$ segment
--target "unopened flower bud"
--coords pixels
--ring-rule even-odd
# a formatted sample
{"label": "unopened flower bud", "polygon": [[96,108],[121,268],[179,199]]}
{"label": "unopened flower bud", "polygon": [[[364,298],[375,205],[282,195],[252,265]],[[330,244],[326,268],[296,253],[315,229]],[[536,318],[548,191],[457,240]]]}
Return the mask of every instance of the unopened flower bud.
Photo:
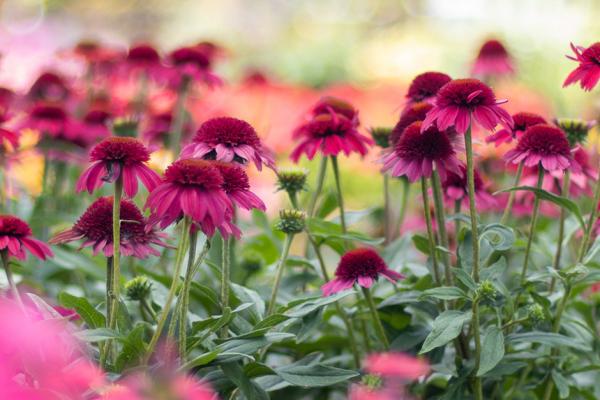
{"label": "unopened flower bud", "polygon": [[248,251],[243,253],[240,261],[240,265],[248,274],[252,274],[262,269],[264,265],[264,259],[261,254],[255,251]]}
{"label": "unopened flower bud", "polygon": [[587,137],[589,130],[597,123],[594,121],[586,121],[579,119],[573,119],[561,118],[559,119],[555,119],[555,124],[564,131],[571,146],[574,146],[578,144],[584,143]]}
{"label": "unopened flower bud", "polygon": [[126,295],[129,300],[140,301],[146,299],[150,295],[152,284],[146,276],[138,276],[126,282],[125,287],[126,291]]}
{"label": "unopened flower bud", "polygon": [[280,217],[280,221],[277,223],[276,228],[281,231],[287,234],[295,234],[300,232],[304,230],[305,224],[305,218],[306,216],[304,212],[297,210],[288,209],[284,209],[279,212]]}
{"label": "unopened flower bud", "polygon": [[383,381],[381,377],[377,375],[369,374],[367,374],[362,377],[361,382],[364,386],[371,390],[377,390],[383,386]]}
{"label": "unopened flower bud", "polygon": [[528,307],[528,314],[529,318],[533,324],[538,324],[543,321],[545,320],[545,315],[544,310],[542,306],[538,304],[533,304]]}
{"label": "unopened flower bud", "polygon": [[137,119],[130,117],[124,117],[122,118],[118,118],[113,122],[112,129],[114,135],[124,137],[138,137],[138,123]]}
{"label": "unopened flower bud", "polygon": [[377,146],[384,148],[388,148],[390,144],[389,139],[393,129],[390,127],[374,127],[370,129],[370,133]]}
{"label": "unopened flower bud", "polygon": [[290,168],[286,169],[280,169],[277,174],[278,179],[277,184],[277,191],[285,191],[292,196],[301,191],[306,190],[306,183],[308,174],[307,170],[299,168]]}
{"label": "unopened flower bud", "polygon": [[491,281],[487,280],[483,280],[480,284],[478,291],[481,297],[488,300],[494,300],[496,297],[497,293],[496,289]]}

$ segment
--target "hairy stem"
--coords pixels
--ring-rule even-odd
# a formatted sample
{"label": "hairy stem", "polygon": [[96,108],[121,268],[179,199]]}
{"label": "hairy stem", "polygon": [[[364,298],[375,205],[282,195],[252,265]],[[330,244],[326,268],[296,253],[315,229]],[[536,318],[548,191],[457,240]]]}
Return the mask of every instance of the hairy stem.
{"label": "hairy stem", "polygon": [[388,351],[390,346],[386,335],[384,327],[378,314],[377,309],[372,296],[371,292],[369,288],[362,287],[362,290],[373,318],[376,333],[384,347],[384,350]]}
{"label": "hairy stem", "polygon": [[314,214],[319,197],[322,191],[323,186],[326,174],[328,158],[325,156],[321,156],[321,160],[319,166],[316,186],[311,199],[309,205],[307,212],[307,215],[309,218],[314,216]]}
{"label": "hairy stem", "polygon": [[331,156],[332,167],[336,186],[336,190],[340,215],[340,221],[343,234],[347,232],[347,229],[345,217],[345,213],[343,197],[341,186],[340,174],[338,166],[337,157],[335,156]]}
{"label": "hairy stem", "polygon": [[[440,244],[449,251],[449,242],[445,223],[446,221],[444,204],[443,202],[442,187],[440,177],[437,171],[433,171],[431,179],[433,191],[434,206],[436,221],[440,238]],[[443,265],[444,263],[446,285],[451,286],[453,285],[453,280],[450,262],[449,253],[444,252],[442,257]]]}
{"label": "hairy stem", "polygon": [[582,261],[589,248],[591,240],[591,234],[598,215],[598,205],[600,201],[600,178],[596,180],[596,185],[594,195],[594,199],[592,204],[592,208],[584,234],[584,235],[579,251],[577,259],[578,263]]}
{"label": "hairy stem", "polygon": [[388,174],[383,174],[383,180],[384,202],[384,237],[385,239],[384,244],[388,244],[392,239],[392,229],[391,231],[392,225],[391,216],[390,201],[389,178]]}
{"label": "hairy stem", "polygon": [[[511,215],[516,193],[515,191],[510,191],[508,201],[500,222],[502,224],[506,224],[510,215]],[[514,187],[518,186],[521,178],[524,166],[522,162],[518,166],[517,172],[515,176],[515,180],[513,185]]]}
{"label": "hairy stem", "polygon": [[431,217],[430,213],[430,209],[428,189],[427,179],[425,177],[421,177],[421,182],[423,202],[424,212],[427,230],[428,241],[434,276],[436,285],[440,286],[442,285],[442,281],[438,263],[436,246]]}
{"label": "hairy stem", "polygon": [[410,193],[410,183],[407,178],[403,176],[404,177],[400,177],[400,181],[402,185],[402,192],[399,213],[397,222],[393,232],[394,236],[396,234],[400,235],[403,224],[406,214],[408,200]]}
{"label": "hairy stem", "polygon": [[[557,246],[553,264],[554,269],[558,271],[560,267],[562,252],[566,214],[566,210],[561,207],[559,224],[559,228],[557,242]],[[563,185],[561,191],[561,195],[566,198],[570,197],[569,196],[570,182],[570,170],[566,170],[563,179]],[[551,295],[554,291],[556,283],[556,279],[553,275],[549,287],[549,292]]]}
{"label": "hairy stem", "polygon": [[294,235],[294,234],[287,233],[281,256],[277,265],[276,269],[276,273],[275,280],[273,286],[269,304],[265,318],[271,315],[275,309],[277,297],[278,292],[286,262]]}
{"label": "hairy stem", "polygon": [[[532,216],[530,224],[530,227],[525,253],[522,269],[520,279],[521,284],[524,284],[526,278],[532,245],[539,212],[540,198],[536,194],[534,202]],[[540,164],[538,167],[538,178],[536,186],[540,190],[542,187],[544,176],[544,170]],[[516,303],[517,308],[519,303]]]}
{"label": "hairy stem", "polygon": [[[222,238],[222,251],[221,255],[222,259],[221,280],[221,306],[223,312],[229,305],[230,270],[231,257],[230,250],[230,239]],[[225,339],[228,335],[228,325],[226,324],[220,329],[220,337]]]}

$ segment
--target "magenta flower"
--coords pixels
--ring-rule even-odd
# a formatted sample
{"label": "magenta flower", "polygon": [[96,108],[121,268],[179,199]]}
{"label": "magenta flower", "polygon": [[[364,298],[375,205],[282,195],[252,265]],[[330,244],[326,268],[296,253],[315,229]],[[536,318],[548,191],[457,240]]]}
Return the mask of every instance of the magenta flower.
{"label": "magenta flower", "polygon": [[230,163],[219,162],[215,162],[215,165],[219,170],[223,179],[223,183],[222,188],[232,201],[234,204],[247,210],[255,208],[265,212],[266,207],[261,199],[249,190],[250,186],[248,177],[245,171],[240,167]]}
{"label": "magenta flower", "polygon": [[504,143],[509,143],[518,138],[523,134],[525,130],[531,126],[539,124],[547,124],[546,120],[538,114],[526,112],[520,112],[512,115],[513,123],[512,129],[504,128],[485,138],[486,142],[489,143],[494,142],[496,147],[497,147]]}
{"label": "magenta flower", "polygon": [[[146,124],[142,133],[142,137],[145,142],[154,145],[165,145],[170,139],[172,131],[173,115],[171,112],[162,112],[164,113],[152,114],[146,120]],[[182,137],[182,142],[187,142],[192,133],[192,123],[186,122],[183,128]]]}
{"label": "magenta flower", "polygon": [[41,103],[33,107],[19,127],[21,129],[31,129],[39,132],[43,135],[47,135],[52,138],[59,139],[66,137],[70,127],[71,121],[69,116],[63,106]]}
{"label": "magenta flower", "polygon": [[489,77],[495,77],[513,74],[515,70],[513,62],[508,52],[502,43],[494,38],[485,42],[482,46],[471,70],[471,74],[474,76]]}
{"label": "magenta flower", "polygon": [[256,165],[257,169],[261,171],[263,162],[269,169],[275,166],[273,158],[263,146],[254,128],[245,121],[230,117],[220,117],[208,120],[201,125],[191,143],[182,150],[180,158],[199,158],[229,162],[233,162],[244,165],[251,161]]}
{"label": "magenta flower", "polygon": [[19,146],[19,134],[10,130],[5,129],[0,127],[0,157],[5,153],[16,150]]}
{"label": "magenta flower", "polygon": [[[51,244],[60,244],[80,240],[84,240],[80,248],[92,247],[94,256],[101,252],[107,257],[111,257],[113,253],[113,238],[112,217],[113,197],[101,197],[92,203],[72,228],[55,235],[50,241]],[[142,259],[146,258],[150,255],[159,256],[160,252],[152,247],[153,245],[169,247],[163,240],[167,234],[158,232],[147,223],[141,212],[134,203],[128,200],[122,199],[120,205],[120,215],[122,221],[120,227],[120,243],[121,253],[127,256],[132,256]]]}
{"label": "magenta flower", "polygon": [[182,79],[189,79],[207,84],[210,87],[217,86],[222,83],[221,79],[211,71],[211,60],[202,49],[195,47],[181,47],[170,53],[168,57],[169,64],[171,65],[171,83],[176,86],[179,86]]}
{"label": "magenta flower", "polygon": [[545,124],[540,124],[529,127],[521,137],[514,149],[506,153],[505,158],[507,161],[516,164],[523,162],[526,167],[533,167],[539,164],[548,172],[570,168],[579,171],[578,165],[573,159],[568,141],[563,131],[553,126]]}
{"label": "magenta flower", "polygon": [[342,257],[335,272],[335,278],[321,287],[325,297],[353,287],[355,283],[365,288],[369,288],[373,285],[380,275],[394,283],[404,276],[388,268],[385,262],[374,250],[366,248],[360,248],[346,252]]}
{"label": "magenta flower", "polygon": [[[445,197],[452,202],[466,200],[468,203],[468,191],[466,169],[465,165],[461,164],[459,173],[452,171],[448,171],[446,177],[442,183]],[[477,206],[492,207],[496,205],[496,200],[487,190],[483,180],[477,169],[474,170],[474,178],[476,202]]]}
{"label": "magenta flower", "polygon": [[415,380],[422,376],[427,375],[430,371],[430,367],[426,361],[409,355],[397,352],[388,352],[390,353],[371,354],[366,358],[364,366],[365,370],[369,373],[391,378],[397,378],[405,380]]}
{"label": "magenta flower", "polygon": [[47,71],[41,74],[32,85],[27,95],[28,98],[33,101],[54,102],[63,102],[69,97],[71,93],[63,77],[54,72]]}
{"label": "magenta flower", "polygon": [[219,227],[229,221],[232,216],[232,203],[223,188],[224,182],[223,176],[214,162],[197,159],[186,159],[176,161],[167,168],[162,182],[149,195],[145,207],[150,209],[152,213],[150,220],[158,222],[163,229],[184,216],[190,217],[195,223],[213,228],[212,231],[203,231],[209,236],[214,233],[214,229]]}
{"label": "magenta flower", "polygon": [[434,166],[443,180],[446,176],[446,171],[460,172],[456,150],[458,147],[456,134],[450,134],[440,131],[433,126],[422,132],[422,122],[417,121],[407,127],[398,141],[393,147],[387,149],[380,161],[383,165],[382,172],[388,172],[394,177],[406,175],[412,183],[422,177],[430,177]]}
{"label": "magenta flower", "polygon": [[34,238],[31,230],[27,223],[17,217],[10,215],[0,215],[0,251],[7,251],[9,256],[22,260],[26,260],[26,254],[25,250],[29,251],[32,255],[42,260],[54,256],[48,245]]}
{"label": "magenta flower", "polygon": [[591,91],[596,85],[600,79],[600,42],[592,44],[589,48],[585,48],[571,44],[571,47],[576,57],[568,56],[566,57],[579,63],[578,67],[570,73],[563,84],[563,87],[579,82],[582,89],[586,91]]}
{"label": "magenta flower", "polygon": [[107,112],[100,109],[92,109],[83,116],[82,120],[73,122],[70,129],[68,135],[72,140],[77,142],[86,147],[96,143],[110,135],[110,131],[108,125],[112,116]]}
{"label": "magenta flower", "polygon": [[392,145],[396,143],[400,138],[405,129],[414,122],[420,121],[424,120],[427,114],[433,107],[430,103],[424,102],[416,102],[408,105],[402,112],[399,120],[393,129],[389,140]]}
{"label": "magenta flower", "polygon": [[337,114],[342,115],[353,122],[357,127],[359,124],[358,111],[349,103],[341,99],[331,96],[325,96],[319,100],[312,110],[312,116],[315,117],[319,115],[326,114],[330,114],[332,115]]}
{"label": "magenta flower", "polygon": [[90,160],[92,164],[82,173],[75,188],[78,193],[86,189],[90,194],[105,182],[114,182],[122,175],[124,191],[127,196],[131,198],[135,196],[138,190],[137,178],[140,179],[149,192],[153,190],[160,181],[160,176],[145,164],[150,159],[150,153],[142,143],[136,139],[129,137],[108,137],[94,147],[90,153]]}
{"label": "magenta flower", "polygon": [[436,123],[439,130],[445,130],[453,126],[458,133],[465,133],[469,127],[471,114],[477,123],[487,130],[492,130],[499,124],[512,129],[513,123],[511,116],[498,104],[503,104],[507,100],[497,100],[491,88],[476,79],[456,79],[443,86],[439,91],[434,102],[434,107],[428,114],[423,123],[422,129],[425,130]]}
{"label": "magenta flower", "polygon": [[[583,195],[591,197],[593,196],[592,183],[599,178],[599,172],[590,164],[590,157],[587,151],[581,147],[577,147],[572,153],[574,161],[580,168],[574,171],[571,171],[570,178],[571,185],[570,186],[570,192],[571,196],[576,197]],[[558,179],[563,179],[561,171],[556,171],[551,173],[552,176]]]}
{"label": "magenta flower", "polygon": [[439,90],[446,84],[452,80],[452,78],[446,74],[439,72],[425,72],[415,77],[410,85],[406,96],[409,103],[424,102],[422,101],[429,102],[433,101]]}

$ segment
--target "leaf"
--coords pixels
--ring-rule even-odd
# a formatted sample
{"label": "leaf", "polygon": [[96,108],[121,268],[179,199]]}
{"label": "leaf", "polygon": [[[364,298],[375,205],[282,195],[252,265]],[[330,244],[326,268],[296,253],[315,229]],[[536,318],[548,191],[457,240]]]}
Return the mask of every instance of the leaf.
{"label": "leaf", "polygon": [[249,311],[252,319],[254,320],[253,323],[257,323],[262,319],[265,312],[265,303],[258,293],[256,291],[234,283],[230,283],[233,293],[240,303],[253,303],[253,307],[251,307]]}
{"label": "leaf", "polygon": [[347,381],[359,375],[357,371],[348,370],[319,364],[315,365],[292,365],[280,367],[275,369],[276,374],[289,383],[296,386],[307,387],[321,387],[328,386]]}
{"label": "leaf", "polygon": [[532,192],[537,195],[540,199],[544,200],[549,201],[571,212],[577,219],[582,228],[585,229],[585,223],[581,214],[579,208],[576,203],[564,197],[559,196],[538,188],[530,186],[519,186],[499,191],[493,194],[499,193],[515,191],[528,191]]}
{"label": "leaf", "polygon": [[220,353],[220,350],[217,349],[203,354],[189,361],[180,368],[183,370],[188,370],[192,368],[199,367],[206,365],[215,360]]}
{"label": "leaf", "polygon": [[[364,218],[372,214],[375,210],[375,208],[368,208],[368,209],[352,211],[345,211],[344,215],[345,217],[346,226],[350,226],[357,223]],[[333,218],[332,217],[331,222],[340,223],[340,218],[341,217],[337,216]]]}
{"label": "leaf", "polygon": [[587,264],[591,262],[595,257],[600,250],[600,236],[598,236],[594,241],[594,242],[590,249],[589,249],[582,262],[583,264]]}
{"label": "leaf", "polygon": [[126,367],[135,365],[145,353],[146,349],[143,337],[144,336],[145,324],[142,323],[135,326],[123,340],[123,346],[116,362],[116,367],[118,371],[122,371]]}
{"label": "leaf", "polygon": [[431,297],[442,300],[452,300],[464,298],[468,298],[465,292],[461,289],[457,287],[453,287],[441,286],[443,287],[438,287],[427,290],[423,292],[422,297]]}
{"label": "leaf", "polygon": [[243,369],[238,362],[226,363],[220,366],[225,374],[241,391],[247,399],[258,400],[269,400],[269,397],[267,393],[255,383],[246,376]]}
{"label": "leaf", "polygon": [[106,326],[106,321],[104,315],[93,307],[86,298],[72,295],[66,292],[61,292],[58,297],[60,304],[65,307],[74,309],[90,328],[100,328]]}
{"label": "leaf", "polygon": [[292,318],[300,318],[305,316],[320,308],[337,301],[345,297],[355,293],[353,290],[348,290],[346,291],[340,292],[330,296],[324,297],[315,297],[311,300],[305,302],[294,307],[287,311],[282,315]]}
{"label": "leaf", "polygon": [[99,342],[104,341],[110,339],[118,339],[122,336],[117,332],[113,330],[106,328],[100,328],[96,329],[81,330],[75,333],[75,336],[79,339],[85,342]]}
{"label": "leaf", "polygon": [[569,387],[569,383],[565,377],[557,371],[553,369],[551,373],[552,377],[553,380],[558,390],[560,399],[563,399],[568,398],[570,390]]}
{"label": "leaf", "polygon": [[592,350],[589,345],[578,340],[561,334],[537,331],[533,331],[529,332],[511,334],[506,337],[506,342],[511,343],[528,342],[544,344],[553,347],[568,347],[587,352]]}
{"label": "leaf", "polygon": [[467,272],[460,268],[452,268],[452,272],[455,274],[456,278],[468,288],[473,291],[475,292],[476,291],[478,287],[477,285],[472,278]]}
{"label": "leaf", "polygon": [[480,232],[480,241],[485,239],[493,250],[498,251],[506,251],[512,248],[514,244],[515,240],[515,235],[513,229],[504,225],[498,223],[494,223],[485,226]]}
{"label": "leaf", "polygon": [[415,248],[424,254],[429,255],[430,255],[430,253],[429,242],[427,238],[421,235],[417,234],[414,234],[411,239],[415,247]]}
{"label": "leaf", "polygon": [[471,320],[472,316],[471,311],[462,312],[455,310],[451,310],[442,312],[433,322],[432,330],[425,340],[419,354],[427,353],[433,349],[444,345],[458,336],[462,329],[463,324]]}
{"label": "leaf", "polygon": [[504,344],[504,337],[501,329],[495,326],[491,326],[487,331],[482,344],[482,349],[479,369],[477,372],[477,376],[481,376],[494,368],[503,358],[505,349]]}

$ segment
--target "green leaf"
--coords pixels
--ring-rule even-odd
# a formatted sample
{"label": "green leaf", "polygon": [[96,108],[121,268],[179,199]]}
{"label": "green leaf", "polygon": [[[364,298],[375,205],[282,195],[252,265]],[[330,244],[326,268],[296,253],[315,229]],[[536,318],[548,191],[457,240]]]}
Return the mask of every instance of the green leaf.
{"label": "green leaf", "polygon": [[417,234],[414,234],[411,239],[415,247],[418,250],[424,254],[429,255],[430,255],[429,241],[425,236]]}
{"label": "green leaf", "polygon": [[353,290],[348,290],[326,297],[315,297],[296,306],[290,309],[283,314],[286,316],[292,318],[300,318],[305,316],[320,308],[335,302],[345,297],[355,293]]}
{"label": "green leaf", "polygon": [[296,386],[307,387],[321,387],[328,386],[347,381],[359,375],[357,371],[347,370],[319,364],[315,365],[293,365],[280,367],[275,369],[276,374],[289,383]]}
{"label": "green leaf", "polygon": [[597,236],[593,244],[585,256],[583,260],[583,264],[587,264],[593,261],[598,252],[600,252],[600,236]]}
{"label": "green leaf", "polygon": [[143,339],[146,326],[142,323],[137,325],[136,325],[122,341],[123,345],[122,349],[116,361],[116,370],[121,371],[127,367],[136,365],[141,358],[145,354],[146,348],[145,343]]}
{"label": "green leaf", "polygon": [[553,347],[568,347],[587,352],[592,350],[589,345],[578,340],[561,334],[537,331],[530,332],[510,334],[505,338],[508,343],[528,342],[544,344]]}
{"label": "green leaf", "polygon": [[65,307],[74,309],[81,317],[90,328],[100,328],[106,326],[106,321],[104,315],[93,307],[86,298],[72,295],[66,292],[61,292],[58,297],[60,304]]}
{"label": "green leaf", "polygon": [[201,354],[200,356],[196,357],[185,364],[180,368],[183,370],[188,370],[192,368],[204,366],[204,365],[208,364],[217,358],[221,351],[217,349],[206,353]]}
{"label": "green leaf", "polygon": [[419,354],[427,353],[433,349],[444,345],[458,336],[462,329],[463,324],[471,320],[472,316],[471,311],[462,312],[455,310],[451,310],[442,312],[433,322],[432,330],[425,340]]}
{"label": "green leaf", "polygon": [[242,367],[236,362],[221,364],[221,368],[227,377],[235,384],[247,399],[258,400],[269,400],[269,397],[267,393],[255,383],[246,376]]}
{"label": "green leaf", "polygon": [[99,342],[104,341],[110,339],[118,339],[122,336],[117,332],[113,330],[106,328],[100,328],[96,329],[81,330],[75,333],[75,336],[79,339],[85,342]]}
{"label": "green leaf", "polygon": [[478,286],[467,272],[460,268],[452,268],[452,271],[458,280],[466,286],[466,287],[475,292],[477,290]]}
{"label": "green leaf", "polygon": [[513,247],[515,240],[515,235],[513,229],[504,225],[498,223],[495,223],[484,226],[480,233],[480,240],[486,240],[492,249],[496,251],[507,251]]}
{"label": "green leaf", "polygon": [[557,371],[553,369],[551,373],[552,377],[553,380],[558,390],[560,399],[564,399],[568,398],[570,390],[569,387],[569,383],[565,377]]}
{"label": "green leaf", "polygon": [[552,202],[560,207],[565,209],[571,212],[577,219],[582,228],[585,229],[585,223],[578,206],[576,203],[564,197],[559,196],[538,188],[530,186],[519,186],[495,192],[498,193],[516,191],[528,191],[532,192],[537,195],[540,199]]}
{"label": "green leaf", "polygon": [[441,286],[443,287],[438,287],[427,290],[423,292],[422,297],[431,297],[442,300],[452,300],[464,298],[468,298],[467,297],[466,293],[461,289],[457,287],[453,287]]}
{"label": "green leaf", "polygon": [[495,326],[491,326],[486,333],[482,345],[482,349],[479,369],[477,372],[477,376],[481,376],[494,368],[502,359],[504,355],[504,337],[501,329]]}

